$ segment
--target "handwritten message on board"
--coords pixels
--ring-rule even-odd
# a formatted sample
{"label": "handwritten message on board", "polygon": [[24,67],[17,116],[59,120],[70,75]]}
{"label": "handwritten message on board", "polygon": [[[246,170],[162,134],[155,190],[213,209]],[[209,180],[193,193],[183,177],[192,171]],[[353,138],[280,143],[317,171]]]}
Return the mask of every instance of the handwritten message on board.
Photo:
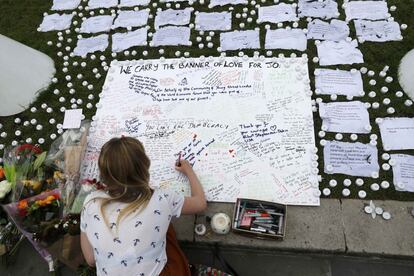
{"label": "handwritten message on board", "polygon": [[212,58],[184,60],[179,59],[113,62],[106,78],[88,143],[87,157],[83,165],[83,178],[98,178],[96,162],[101,146],[112,137],[132,136],[142,141],[151,160],[151,186],[167,186],[185,194],[189,194],[189,187],[186,178],[174,170],[174,164],[179,154],[191,163],[199,177],[209,201],[234,202],[238,196],[301,205],[319,205],[317,173],[312,168],[312,152],[315,146],[308,71],[306,58],[279,58],[259,59]]}

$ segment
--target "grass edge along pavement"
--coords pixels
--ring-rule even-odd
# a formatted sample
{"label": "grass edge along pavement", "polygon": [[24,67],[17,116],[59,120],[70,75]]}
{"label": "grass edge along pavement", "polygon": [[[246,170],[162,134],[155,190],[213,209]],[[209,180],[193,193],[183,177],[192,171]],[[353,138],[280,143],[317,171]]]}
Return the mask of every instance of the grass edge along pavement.
{"label": "grass edge along pavement", "polygon": [[[103,52],[96,52],[88,55],[86,59],[79,57],[69,58],[68,73],[63,72],[63,58],[56,55],[59,51],[66,55],[65,47],[70,46],[72,50],[76,45],[78,35],[72,23],[70,35],[63,31],[63,47],[57,47],[58,40],[55,31],[43,33],[35,31],[42,21],[44,12],[51,13],[52,1],[33,0],[28,3],[3,0],[0,12],[0,33],[41,51],[52,57],[55,62],[57,83],[53,83],[46,89],[39,93],[38,97],[27,110],[14,116],[0,117],[0,123],[4,125],[0,132],[5,131],[9,134],[4,138],[0,138],[0,143],[9,146],[14,139],[18,140],[14,135],[14,130],[19,128],[22,132],[21,137],[30,137],[35,144],[41,136],[46,142],[40,147],[47,149],[53,141],[49,136],[57,131],[56,124],[48,124],[51,116],[59,123],[63,121],[63,113],[58,110],[62,107],[71,108],[70,98],[81,99],[83,104],[78,104],[87,119],[91,119],[96,112],[95,105],[102,87],[106,73],[102,68],[102,61],[108,65],[113,58],[110,51],[111,45]],[[398,42],[384,42],[380,43],[370,42],[360,43],[358,47],[364,55],[365,64],[330,66],[319,66],[311,61],[317,55],[314,40],[308,40],[308,48],[305,52],[309,59],[309,71],[312,89],[314,90],[314,79],[313,72],[315,68],[346,69],[366,67],[376,72],[377,85],[373,87],[368,84],[369,79],[368,75],[363,75],[365,96],[353,99],[368,102],[378,101],[382,106],[378,109],[369,109],[371,124],[373,128],[372,133],[378,134],[379,165],[383,163],[381,156],[383,150],[378,127],[374,119],[378,117],[414,117],[414,108],[405,106],[404,101],[409,98],[405,95],[401,98],[394,97],[395,92],[401,90],[397,80],[398,63],[405,53],[409,51],[414,45],[414,19],[410,13],[414,8],[414,1],[403,2],[396,0],[387,0],[388,7],[395,5],[398,10],[390,13],[399,24],[408,24],[408,29],[401,32],[405,40]],[[179,46],[161,47],[131,47],[128,52],[137,51],[137,56],[126,56],[120,52],[115,58],[119,60],[138,59],[156,59],[161,57],[174,58],[177,50],[182,52],[189,51],[190,57],[209,56],[218,56],[219,32],[215,32],[212,41],[215,46],[211,49],[205,48],[201,50],[194,44],[190,47]],[[323,174],[323,148],[319,143],[320,139],[317,134],[321,127],[321,121],[318,114],[314,114],[316,144],[319,150],[319,168],[322,179],[320,186],[321,192],[326,186],[330,188],[332,192],[329,198],[342,198],[342,181],[347,178],[355,182],[356,177],[338,174],[330,175]],[[387,190],[381,189],[375,193],[369,189],[370,184],[386,180],[392,183],[392,170],[386,171],[381,169],[379,179],[363,178],[365,183],[363,188],[367,193],[367,199],[414,200],[414,194],[406,192],[396,192],[392,184]],[[267,23],[256,24],[253,19],[253,23],[246,23],[245,29],[253,29],[259,26],[261,34],[261,44],[264,45],[265,24],[270,25],[272,29],[276,29],[276,24]],[[239,30],[239,22],[246,22],[243,18],[235,18],[234,14],[243,12],[244,5],[234,5],[232,29]],[[44,127],[41,131],[36,130],[34,125],[25,126],[13,123],[15,118],[20,118],[22,122],[34,118]],[[385,83],[384,78],[379,78],[378,74],[386,64],[391,67],[388,73],[394,80],[391,84]],[[386,96],[391,98],[391,106],[396,109],[396,114],[388,115],[382,101]],[[166,3],[151,1],[148,7],[154,16],[158,7],[166,9]],[[274,50],[273,57],[281,53],[288,57],[292,54],[303,55],[300,51]],[[65,78],[67,74],[71,75],[75,94],[70,95]],[[248,49],[241,52],[250,56],[257,52],[265,56],[267,49]],[[351,193],[350,198],[357,198],[358,187],[353,183],[350,187]],[[341,21],[346,18],[342,7],[343,1],[337,1]],[[210,10],[207,6],[193,3],[194,10],[205,11]],[[322,98],[324,102],[331,102],[329,95],[313,95],[311,99]],[[41,107],[42,102],[53,108],[53,113],[46,113]],[[369,135],[359,135],[358,142],[369,143]],[[338,187],[332,188],[327,185],[330,179],[337,179]],[[335,140],[335,133],[327,132],[324,140]],[[352,38],[356,38],[354,25],[352,20],[349,24]],[[306,19],[300,19],[298,28],[306,28],[307,24]],[[206,37],[193,30],[190,38],[194,42],[196,36]],[[367,94],[371,90],[377,92],[377,97],[373,99],[369,98]],[[382,86],[387,86],[389,90],[388,94],[383,94],[379,91]],[[85,80],[94,87],[91,91],[81,83]],[[225,11],[229,9],[229,5],[218,7],[214,11]],[[102,76],[97,79],[92,71],[96,67]],[[239,51],[228,51],[226,56],[237,56]],[[150,32],[154,32],[153,19],[149,19]],[[414,154],[414,150],[394,151],[400,153]],[[74,16],[73,21],[83,22],[78,14]],[[118,32],[125,32],[126,29],[110,30],[111,34]],[[343,141],[351,142],[349,135],[345,133]],[[190,5],[186,2],[180,2],[181,9]],[[338,96],[337,101],[347,101],[345,96]],[[75,10],[89,16],[89,12],[84,10]],[[65,102],[58,102],[61,96],[67,97]],[[37,107],[36,113],[30,112],[30,107]],[[164,48],[166,52],[161,56],[158,50]],[[85,107],[88,102],[94,106],[90,109]],[[79,74],[83,75],[81,81],[75,77]],[[282,24],[285,26],[292,26],[292,22]],[[47,41],[53,41],[53,46],[47,45]],[[78,62],[78,66],[71,66],[74,61]],[[105,9],[105,14],[110,14],[110,9]],[[52,93],[59,89],[59,96]],[[274,5],[269,1],[262,5]],[[149,52],[146,56],[142,55],[142,51]],[[158,3],[157,7],[151,6],[154,2]],[[194,23],[194,12],[190,21]],[[82,7],[86,6],[86,2],[81,2]],[[93,99],[88,98],[89,94],[93,94]],[[246,7],[254,8],[250,4]],[[96,59],[90,59],[94,55]],[[0,156],[4,151],[0,150]],[[81,63],[85,62],[84,68]],[[69,37],[72,41],[68,42]],[[257,14],[253,18],[257,18]]]}

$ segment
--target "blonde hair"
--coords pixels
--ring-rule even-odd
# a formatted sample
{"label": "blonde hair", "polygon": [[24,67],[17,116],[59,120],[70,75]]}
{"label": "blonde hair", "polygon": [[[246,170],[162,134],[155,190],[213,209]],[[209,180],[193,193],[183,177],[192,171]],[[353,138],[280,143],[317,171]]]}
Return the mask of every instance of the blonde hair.
{"label": "blonde hair", "polygon": [[134,138],[130,137],[122,137],[120,138],[114,138],[105,143],[101,150],[98,162],[101,180],[106,186],[106,190],[111,198],[103,198],[100,209],[105,223],[109,227],[108,221],[105,215],[104,210],[107,205],[112,202],[123,202],[129,204],[119,212],[116,223],[116,229],[118,233],[120,219],[129,215],[136,210],[141,211],[148,203],[152,195],[152,190],[149,185],[149,173],[150,161],[141,142]]}

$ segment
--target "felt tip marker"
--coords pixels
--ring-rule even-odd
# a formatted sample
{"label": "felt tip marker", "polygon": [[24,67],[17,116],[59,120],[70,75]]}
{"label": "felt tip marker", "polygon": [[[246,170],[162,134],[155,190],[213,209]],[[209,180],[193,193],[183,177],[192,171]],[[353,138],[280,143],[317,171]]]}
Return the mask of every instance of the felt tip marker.
{"label": "felt tip marker", "polygon": [[180,167],[181,165],[180,161],[181,157],[181,151],[180,151],[176,162],[176,166]]}

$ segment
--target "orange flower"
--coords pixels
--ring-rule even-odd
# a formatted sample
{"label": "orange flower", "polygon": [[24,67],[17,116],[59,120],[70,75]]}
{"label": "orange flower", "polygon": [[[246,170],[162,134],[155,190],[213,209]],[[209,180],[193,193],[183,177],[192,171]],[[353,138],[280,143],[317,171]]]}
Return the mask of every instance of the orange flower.
{"label": "orange flower", "polygon": [[26,209],[28,206],[28,201],[26,200],[22,200],[18,202],[18,209]]}
{"label": "orange flower", "polygon": [[4,179],[5,175],[5,172],[3,167],[0,167],[0,180]]}

